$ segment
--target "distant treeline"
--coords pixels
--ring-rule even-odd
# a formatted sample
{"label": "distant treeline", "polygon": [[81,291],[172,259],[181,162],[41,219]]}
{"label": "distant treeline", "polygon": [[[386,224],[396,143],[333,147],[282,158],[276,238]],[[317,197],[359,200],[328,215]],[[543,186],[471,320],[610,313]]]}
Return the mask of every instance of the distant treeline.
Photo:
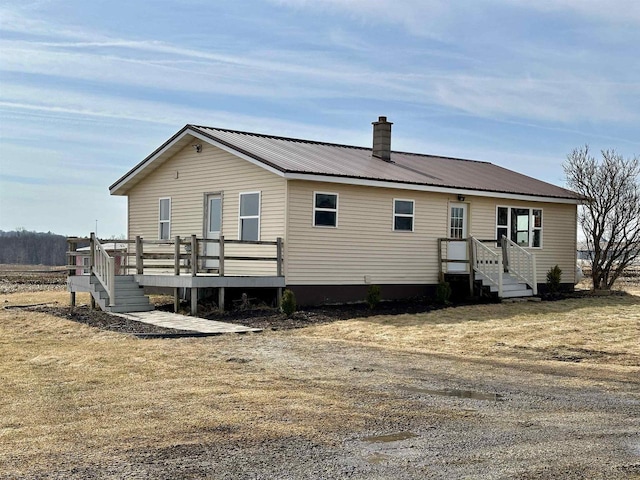
{"label": "distant treeline", "polygon": [[7,232],[0,230],[0,264],[14,264],[59,266],[66,265],[66,256],[67,244],[65,236],[49,233],[33,232],[24,230],[12,231]]}

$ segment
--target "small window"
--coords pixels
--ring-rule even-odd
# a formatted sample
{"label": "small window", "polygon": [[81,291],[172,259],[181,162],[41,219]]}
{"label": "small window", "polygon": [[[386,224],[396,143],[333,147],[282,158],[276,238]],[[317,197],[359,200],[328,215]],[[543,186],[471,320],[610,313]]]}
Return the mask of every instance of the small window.
{"label": "small window", "polygon": [[171,198],[160,198],[159,201],[159,240],[169,240],[170,236],[170,229],[171,207]]}
{"label": "small window", "polygon": [[502,246],[502,237],[508,237],[508,229],[509,225],[508,216],[508,207],[497,207],[497,242],[498,246]]}
{"label": "small window", "polygon": [[320,193],[316,192],[314,195],[314,226],[331,227],[337,227],[338,194],[329,193]]}
{"label": "small window", "polygon": [[532,240],[532,247],[536,247],[538,248],[542,246],[542,210],[538,209],[533,209],[532,212],[533,219],[532,232],[533,237]]}
{"label": "small window", "polygon": [[394,210],[393,227],[394,231],[413,231],[414,219],[414,201],[410,200],[394,199]]}
{"label": "small window", "polygon": [[239,224],[239,239],[245,241],[259,241],[260,219],[260,192],[251,192],[249,193],[240,193]]}

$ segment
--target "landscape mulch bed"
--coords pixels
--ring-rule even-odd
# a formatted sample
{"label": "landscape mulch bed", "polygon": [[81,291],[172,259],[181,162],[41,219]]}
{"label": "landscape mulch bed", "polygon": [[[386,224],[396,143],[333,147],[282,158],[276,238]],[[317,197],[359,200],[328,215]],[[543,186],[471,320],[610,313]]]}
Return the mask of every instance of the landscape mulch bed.
{"label": "landscape mulch bed", "polygon": [[[200,318],[237,324],[264,330],[283,330],[300,328],[342,320],[382,315],[394,315],[424,313],[445,307],[420,299],[415,300],[382,302],[372,309],[365,304],[349,304],[309,307],[299,310],[289,317],[273,308],[261,307],[235,310],[219,313],[214,303],[199,304]],[[187,331],[165,328],[124,318],[97,310],[92,310],[84,305],[72,309],[62,306],[36,305],[24,307],[32,310],[42,312],[81,323],[104,330],[144,336],[171,336],[180,333],[188,335]],[[543,296],[544,300],[556,300],[589,296],[592,292],[582,291]],[[173,304],[155,306],[157,310],[173,311]],[[624,292],[611,292],[612,295],[624,295]]]}
{"label": "landscape mulch bed", "polygon": [[[253,328],[259,328],[265,330],[282,330],[300,328],[354,318],[362,318],[377,315],[392,315],[427,312],[441,307],[418,301],[407,301],[403,302],[383,302],[373,309],[364,304],[355,304],[315,307],[297,311],[290,318],[274,309],[262,307],[218,313],[212,304],[200,305],[201,311],[200,318],[238,324]],[[88,306],[79,306],[73,309],[64,306],[37,305],[24,307],[30,310],[41,312],[85,324],[99,329],[131,334],[169,335],[186,331],[165,328],[124,318],[98,310],[90,310]],[[156,306],[158,310],[173,311],[173,304]]]}

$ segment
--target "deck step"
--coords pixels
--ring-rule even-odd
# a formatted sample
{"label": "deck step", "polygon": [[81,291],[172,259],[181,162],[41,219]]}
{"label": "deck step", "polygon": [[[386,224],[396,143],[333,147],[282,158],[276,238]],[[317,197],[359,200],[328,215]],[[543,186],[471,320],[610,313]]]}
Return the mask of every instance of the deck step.
{"label": "deck step", "polygon": [[[501,298],[509,298],[532,297],[533,293],[532,289],[511,274],[504,272],[502,278],[502,293]],[[497,294],[498,290],[498,276],[486,276],[476,272],[474,276],[475,279],[482,282],[483,287],[488,287],[491,293]]]}
{"label": "deck step", "polygon": [[109,293],[104,288],[96,276],[92,275],[89,282],[90,286],[91,294],[103,311],[118,313],[122,313],[148,311],[154,310],[154,306],[150,302],[148,297],[144,295],[144,291],[135,280],[132,275],[116,276],[114,288],[115,292],[115,305],[110,305]]}

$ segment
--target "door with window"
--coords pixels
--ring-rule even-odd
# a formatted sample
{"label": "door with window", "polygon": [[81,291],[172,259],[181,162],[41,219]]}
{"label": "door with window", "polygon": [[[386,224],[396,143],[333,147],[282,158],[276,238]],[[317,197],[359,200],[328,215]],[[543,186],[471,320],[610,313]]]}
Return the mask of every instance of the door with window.
{"label": "door with window", "polygon": [[[468,245],[466,240],[468,235],[467,214],[467,209],[468,205],[464,203],[449,203],[449,224],[448,237],[451,239],[460,239],[460,241],[453,240],[448,243],[447,254],[447,258],[451,260],[468,260]],[[467,263],[449,262],[447,266],[447,271],[453,273],[459,273],[468,271]]]}
{"label": "door with window", "polygon": [[[221,231],[222,221],[222,199],[220,194],[209,194],[206,198],[205,233],[205,239],[219,240]],[[205,256],[218,256],[220,251],[219,242],[205,242]],[[215,269],[219,267],[219,259],[206,259],[204,267],[207,269]]]}

